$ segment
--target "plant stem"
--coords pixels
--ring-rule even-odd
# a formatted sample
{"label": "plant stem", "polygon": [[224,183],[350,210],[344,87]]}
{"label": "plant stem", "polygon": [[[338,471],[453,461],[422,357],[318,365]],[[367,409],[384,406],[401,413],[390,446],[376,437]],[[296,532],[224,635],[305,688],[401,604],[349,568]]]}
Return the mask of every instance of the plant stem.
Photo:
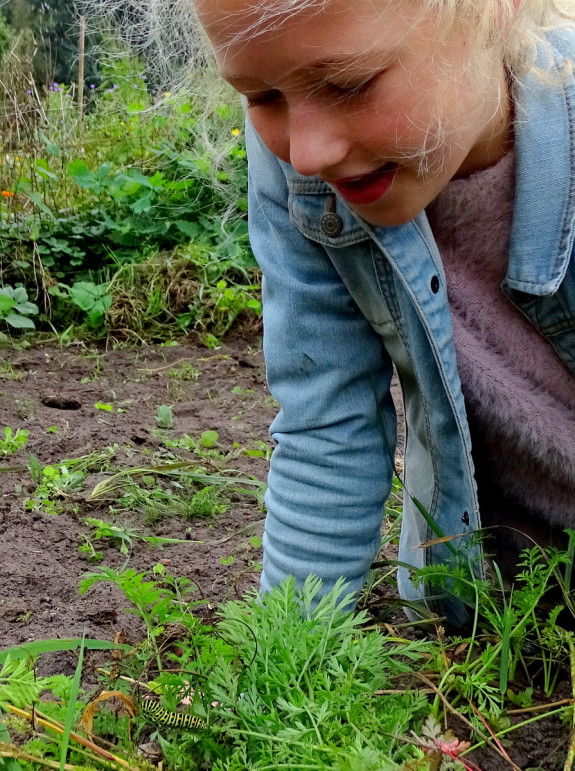
{"label": "plant stem", "polygon": [[[448,700],[428,678],[421,673],[416,673],[425,683],[436,691],[437,697],[442,701],[446,708],[462,720],[471,731],[482,737],[482,741],[476,746],[483,746],[487,744],[501,757],[510,764],[514,771],[522,771],[518,766],[501,752],[498,747],[490,743],[490,738],[481,733],[478,728],[471,723],[465,716],[456,710]],[[497,736],[502,735],[498,732]],[[466,754],[465,751],[462,755]]]}
{"label": "plant stem", "polygon": [[[70,734],[70,739],[90,749],[94,754],[99,755],[130,771],[137,771],[123,759],[99,747],[93,742],[72,731]],[[31,722],[35,721],[42,726],[59,734],[63,734],[64,730],[62,725],[45,717],[39,717],[37,710],[34,715],[30,712],[25,711],[8,704],[7,707],[9,711]],[[75,769],[75,767],[67,764],[65,768]],[[59,768],[59,763],[56,763],[55,768]]]}
{"label": "plant stem", "polygon": [[[52,761],[35,755],[28,754],[17,747],[9,744],[0,743],[0,758],[10,758],[23,760],[56,769],[60,769],[60,763],[56,761]],[[78,767],[70,764],[65,764],[64,771],[77,771]]]}

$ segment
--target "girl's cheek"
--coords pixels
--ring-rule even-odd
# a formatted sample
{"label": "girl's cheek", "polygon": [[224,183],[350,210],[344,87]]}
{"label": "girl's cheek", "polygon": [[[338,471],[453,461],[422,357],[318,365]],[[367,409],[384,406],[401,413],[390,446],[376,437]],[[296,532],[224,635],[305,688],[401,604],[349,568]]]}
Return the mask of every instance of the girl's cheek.
{"label": "girl's cheek", "polygon": [[419,145],[434,127],[436,123],[436,117],[433,111],[423,98],[416,100],[409,100],[405,98],[399,98],[389,105],[388,109],[383,111],[380,124],[387,135],[397,148],[408,147]]}
{"label": "girl's cheek", "polygon": [[289,163],[290,157],[289,134],[286,115],[277,114],[276,111],[261,107],[249,108],[249,115],[255,129],[264,143],[272,153],[282,160]]}

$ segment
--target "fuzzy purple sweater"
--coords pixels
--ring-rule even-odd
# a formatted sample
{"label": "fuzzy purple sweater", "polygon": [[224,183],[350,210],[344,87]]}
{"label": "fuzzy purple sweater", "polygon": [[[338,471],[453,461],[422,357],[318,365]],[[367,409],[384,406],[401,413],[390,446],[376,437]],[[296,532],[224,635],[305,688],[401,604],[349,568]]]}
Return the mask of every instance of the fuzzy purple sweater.
{"label": "fuzzy purple sweater", "polygon": [[539,543],[560,543],[562,528],[575,528],[575,377],[561,361],[551,346],[513,306],[499,287],[506,273],[508,243],[514,200],[514,153],[510,152],[494,166],[465,178],[452,181],[428,209],[427,213],[445,266],[448,295],[453,320],[456,355],[469,420],[483,525],[494,525],[495,539],[485,545],[502,567],[515,556],[508,551],[510,544],[525,546],[527,541],[498,526],[506,525],[527,533]]}

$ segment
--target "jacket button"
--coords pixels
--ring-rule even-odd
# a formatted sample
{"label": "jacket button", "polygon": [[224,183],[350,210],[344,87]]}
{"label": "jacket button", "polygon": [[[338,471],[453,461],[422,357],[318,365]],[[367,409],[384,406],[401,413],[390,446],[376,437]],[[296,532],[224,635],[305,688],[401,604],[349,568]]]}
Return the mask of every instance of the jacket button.
{"label": "jacket button", "polygon": [[440,284],[439,279],[437,275],[433,275],[430,282],[430,286],[432,293],[436,294],[439,290]]}
{"label": "jacket button", "polygon": [[339,235],[343,229],[343,222],[340,216],[333,212],[326,212],[321,218],[320,225],[324,234],[331,237],[335,237]]}

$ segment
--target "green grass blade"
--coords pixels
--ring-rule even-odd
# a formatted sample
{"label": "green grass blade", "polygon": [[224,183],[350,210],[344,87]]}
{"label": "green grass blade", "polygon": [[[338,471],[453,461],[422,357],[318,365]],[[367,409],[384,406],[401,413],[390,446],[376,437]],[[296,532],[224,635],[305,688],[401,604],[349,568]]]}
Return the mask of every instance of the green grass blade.
{"label": "green grass blade", "polygon": [[76,638],[65,638],[61,639],[41,640],[14,646],[0,651],[0,665],[3,665],[8,656],[12,658],[20,658],[26,656],[35,656],[43,653],[56,652],[66,650],[73,650],[82,646],[87,649],[101,650],[112,649],[120,649],[129,650],[130,646],[116,643],[104,640]]}
{"label": "green grass blade", "polygon": [[[441,529],[420,501],[409,492],[394,466],[395,473],[400,486],[405,492],[421,514],[425,520],[428,526],[435,534],[439,538],[445,538],[445,534],[441,530]],[[455,557],[457,555],[457,551],[449,541],[445,541],[445,545]]]}
{"label": "green grass blade", "polygon": [[[266,487],[265,483],[253,477],[238,476],[239,472],[229,469],[224,472],[216,474],[205,474],[197,472],[195,462],[181,461],[173,463],[147,467],[140,467],[125,469],[102,481],[95,486],[90,495],[91,500],[115,494],[116,490],[124,484],[126,480],[144,474],[157,474],[167,476],[184,476],[193,481],[207,485],[219,485],[234,489],[239,485],[248,486],[245,492],[256,496],[259,489]],[[248,488],[256,488],[254,491]]]}
{"label": "green grass blade", "polygon": [[[412,501],[424,518],[428,526],[435,534],[439,538],[445,538],[445,534],[441,530],[433,518],[427,511],[421,502],[416,498],[412,496],[408,494]],[[449,541],[445,541],[445,545],[455,557],[457,555],[457,551]]]}
{"label": "green grass blade", "polygon": [[575,532],[568,530],[565,532],[567,532],[569,539],[567,554],[567,561],[565,567],[564,582],[567,592],[571,591],[573,561],[575,554]]}
{"label": "green grass blade", "polygon": [[70,737],[74,722],[76,704],[79,692],[83,665],[83,660],[85,647],[84,642],[84,638],[82,638],[78,658],[78,662],[71,687],[68,706],[65,717],[60,756],[60,771],[64,771],[67,755]]}
{"label": "green grass blade", "polygon": [[499,686],[501,694],[505,695],[507,693],[509,666],[509,660],[511,648],[512,605],[511,607],[512,592],[508,603],[505,597],[504,582],[498,565],[494,561],[493,566],[496,573],[503,599],[503,610],[501,615],[503,620],[503,624],[501,630],[501,653],[499,669]]}

